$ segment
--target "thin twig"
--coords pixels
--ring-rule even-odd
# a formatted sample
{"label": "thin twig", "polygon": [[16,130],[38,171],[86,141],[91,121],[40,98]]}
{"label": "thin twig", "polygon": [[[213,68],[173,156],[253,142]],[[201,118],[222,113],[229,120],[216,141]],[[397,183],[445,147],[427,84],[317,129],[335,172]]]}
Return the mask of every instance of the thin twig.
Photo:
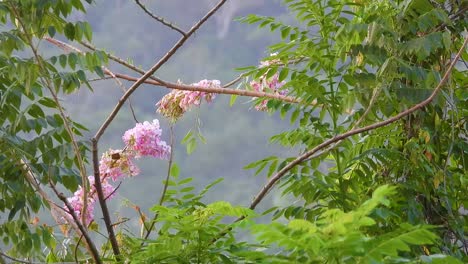
{"label": "thin twig", "polygon": [[75,246],[74,251],[74,258],[76,263],[79,263],[78,256],[78,248],[82,240],[83,236],[84,235],[80,235],[80,236]]}
{"label": "thin twig", "polygon": [[44,262],[35,262],[27,261],[16,258],[13,257],[6,254],[1,251],[0,250],[0,255],[8,259],[19,263],[34,264],[41,264]]}
{"label": "thin twig", "polygon": [[358,120],[352,127],[351,130],[356,128],[357,127],[362,123],[369,113],[370,113],[371,109],[377,100],[378,96],[380,93],[382,89],[381,86],[379,86],[374,89],[374,90],[368,106],[364,112]]}
{"label": "thin twig", "polygon": [[[467,35],[462,46],[451,62],[442,79],[428,98],[421,102],[391,118],[363,127],[351,130],[342,134],[336,136],[323,142],[295,159],[289,163],[274,175],[255,197],[249,207],[251,209],[255,209],[256,207],[275,184],[279,180],[290,170],[316,153],[332,144],[354,135],[373,130],[387,125],[397,121],[406,116],[424,107],[432,102],[432,101],[448,80],[451,72],[457,61],[466,47],[468,40],[468,35]],[[244,217],[237,219],[238,222]]]}
{"label": "thin twig", "polygon": [[239,76],[225,84],[224,86],[223,84],[223,88],[227,88],[235,84],[241,80],[241,79],[245,77],[245,74],[240,74]]}
{"label": "thin twig", "polygon": [[97,141],[101,137],[115,117],[120,110],[122,106],[128,98],[138,87],[171,58],[184,43],[192,36],[195,31],[215,13],[227,0],[220,0],[217,5],[213,8],[198,22],[188,31],[186,35],[181,38],[162,58],[141,77],[134,83],[122,97],[112,111],[108,117],[99,129],[94,137]]}
{"label": "thin twig", "polygon": [[130,219],[131,218],[126,218],[124,219],[119,221],[112,224],[112,226],[117,226],[124,223],[128,222]]}
{"label": "thin twig", "polygon": [[[169,183],[169,179],[171,174],[171,170],[174,157],[174,148],[175,136],[173,127],[174,125],[175,124],[171,123],[170,130],[171,135],[170,140],[170,145],[171,149],[170,156],[168,164],[168,168],[166,178],[164,184],[163,190],[159,201],[159,205],[162,205],[164,201],[167,190]],[[156,213],[151,221],[150,227],[147,229],[145,228],[147,232],[144,238],[146,240],[149,236],[153,229],[155,224],[158,217],[158,213]],[[143,225],[145,225],[144,223],[143,221]]]}
{"label": "thin twig", "polygon": [[181,29],[174,25],[174,24],[167,21],[165,19],[154,14],[149,10],[147,9],[145,5],[142,4],[139,0],[135,0],[135,1],[140,7],[144,12],[157,21],[166,26],[178,32],[184,36],[186,36],[186,33]]}

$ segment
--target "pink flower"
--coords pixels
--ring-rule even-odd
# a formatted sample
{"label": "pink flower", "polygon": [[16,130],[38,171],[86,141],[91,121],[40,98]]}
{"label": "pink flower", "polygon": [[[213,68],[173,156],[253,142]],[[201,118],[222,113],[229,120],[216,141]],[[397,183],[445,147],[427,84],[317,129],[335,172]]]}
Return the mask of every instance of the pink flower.
{"label": "pink flower", "polygon": [[110,149],[102,155],[99,168],[101,177],[103,178],[110,177],[114,181],[116,181],[125,176],[125,175],[134,176],[138,175],[140,171],[135,165],[132,160],[132,156],[128,152],[120,150],[114,150]]}
{"label": "pink flower", "polygon": [[[206,102],[211,103],[215,97],[215,93],[209,93],[200,91],[173,90],[164,96],[156,105],[158,108],[157,112],[161,113],[164,116],[171,119],[172,121],[176,121],[179,118],[193,106],[199,106],[204,98]],[[206,88],[220,88],[220,80],[205,80],[207,79],[199,81],[190,85],[194,86],[198,86]]]}
{"label": "pink flower", "polygon": [[[82,186],[79,186],[78,190],[76,191],[75,192],[73,197],[67,199],[73,209],[74,213],[80,221],[82,218],[81,216],[84,204],[84,195]],[[89,225],[94,218],[94,205],[96,201],[97,196],[93,195],[91,191],[90,191],[87,196],[87,206],[85,214],[85,225]],[[90,183],[90,190],[95,187],[94,186],[94,177],[92,176],[88,176],[88,179]]]}
{"label": "pink flower", "polygon": [[164,96],[156,105],[157,108],[158,106],[157,112],[161,113],[164,116],[172,120],[173,121],[175,121],[182,116],[185,112],[185,110],[180,106],[180,102],[185,96],[183,92],[179,90],[172,90],[172,91]]}
{"label": "pink flower", "polygon": [[130,151],[134,154],[136,158],[143,156],[151,156],[159,158],[167,158],[170,152],[170,148],[165,141],[161,140],[162,131],[159,126],[159,121],[156,119],[151,123],[147,121],[143,123],[137,123],[135,127],[125,132],[123,140],[127,146],[128,151]]}
{"label": "pink flower", "polygon": [[[94,176],[88,176],[89,185],[90,185],[89,191],[87,194],[87,206],[85,214],[85,225],[89,225],[94,218],[94,210],[95,204],[98,199],[97,191],[95,184]],[[82,186],[79,186],[78,190],[74,194],[73,196],[67,199],[71,206],[75,214],[80,222],[82,219],[82,213],[84,205],[84,195]],[[101,185],[105,199],[108,199],[114,196],[115,188],[109,184],[107,180],[103,180]]]}

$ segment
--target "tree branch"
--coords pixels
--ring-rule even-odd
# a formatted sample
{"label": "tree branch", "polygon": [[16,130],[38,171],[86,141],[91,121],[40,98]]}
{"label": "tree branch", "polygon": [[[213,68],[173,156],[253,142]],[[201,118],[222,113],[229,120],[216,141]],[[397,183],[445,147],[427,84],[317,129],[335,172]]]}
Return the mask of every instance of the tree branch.
{"label": "tree branch", "polygon": [[103,217],[108,234],[111,245],[115,256],[118,261],[120,258],[120,251],[119,247],[113,228],[112,223],[107,205],[105,196],[102,189],[102,185],[101,181],[98,160],[98,142],[96,138],[92,138],[92,156],[94,173],[95,183],[95,188],[98,195],[98,198],[103,215]]}
{"label": "tree branch", "polygon": [[[467,35],[460,49],[451,62],[442,79],[428,98],[421,102],[391,118],[360,128],[354,129],[334,137],[323,142],[295,159],[288,164],[274,175],[270,179],[267,183],[255,197],[249,207],[251,209],[255,209],[256,207],[275,184],[279,180],[290,170],[319,151],[335,143],[354,135],[373,130],[377,128],[382,127],[397,121],[406,116],[424,107],[432,102],[432,101],[442,88],[444,84],[448,81],[450,74],[458,59],[460,57],[466,46],[468,41],[468,35]],[[241,220],[245,217],[241,217],[235,221]]]}
{"label": "tree branch", "polygon": [[[234,89],[224,88],[210,88],[199,86],[189,85],[183,84],[173,83],[166,81],[161,82],[152,80],[147,80],[143,83],[179,90],[200,91],[209,93],[222,94],[227,94],[243,96],[252,97],[260,97],[274,99],[283,101],[291,103],[300,103],[300,100],[293,97],[270,93],[253,91],[245,90]],[[130,81],[136,81],[139,79],[127,75],[121,74],[116,73],[115,76],[122,79]]]}
{"label": "tree branch", "polygon": [[[208,88],[204,87],[192,86],[169,82],[153,76],[148,77],[152,80],[145,80],[144,83],[168,88],[173,89],[195,91],[202,91],[210,93],[225,94],[253,97],[261,97],[279,100],[291,103],[300,103],[300,100],[293,97],[278,95],[280,94],[274,94],[262,92],[250,91],[234,89],[226,89],[236,83],[240,80],[246,75],[240,74],[239,76],[222,86],[225,89]],[[112,60],[140,74],[144,74],[145,72],[134,65],[118,57],[107,52],[103,51]],[[122,74],[114,74],[113,76],[129,81],[138,81],[138,78]],[[85,42],[79,42],[84,46],[94,51],[98,50],[96,47],[89,43]],[[295,63],[302,62],[304,58],[300,58],[289,63]],[[316,105],[314,102],[310,105]],[[106,71],[104,72],[109,75]]]}
{"label": "tree branch", "polygon": [[[101,51],[105,53],[108,57],[110,59],[134,71],[143,75],[145,72],[134,65],[108,52],[101,50],[99,51]],[[90,43],[82,41],[81,40],[80,44],[91,50],[95,51],[99,50],[98,49]],[[162,81],[158,78],[153,76],[149,76],[149,79],[151,79],[155,81],[161,82]]]}
{"label": "tree branch", "polygon": [[178,32],[184,36],[185,38],[186,34],[182,29],[181,29],[174,25],[174,24],[167,21],[164,18],[157,16],[147,9],[145,5],[142,4],[139,0],[135,0],[135,1],[140,7],[144,12],[157,21],[166,26]]}

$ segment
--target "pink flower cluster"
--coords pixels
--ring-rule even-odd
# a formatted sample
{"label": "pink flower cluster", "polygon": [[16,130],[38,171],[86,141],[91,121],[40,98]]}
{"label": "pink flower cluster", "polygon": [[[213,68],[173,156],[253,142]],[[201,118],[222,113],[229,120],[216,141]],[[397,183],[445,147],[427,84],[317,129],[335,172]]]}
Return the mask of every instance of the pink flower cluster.
{"label": "pink flower cluster", "polygon": [[129,152],[137,158],[144,156],[150,156],[158,158],[168,158],[171,150],[165,141],[161,140],[161,135],[162,131],[159,126],[159,122],[156,118],[152,123],[146,121],[143,123],[137,123],[135,127],[125,132],[123,139],[126,145]]}
{"label": "pink flower cluster", "polygon": [[[155,106],[158,107],[157,112],[161,113],[164,116],[174,121],[178,119],[193,106],[200,106],[202,99],[209,103],[215,98],[215,94],[206,92],[198,91],[174,90],[164,96]],[[207,88],[220,88],[220,80],[206,80],[206,79],[190,85],[197,86]]]}
{"label": "pink flower cluster", "polygon": [[[127,176],[135,176],[139,174],[140,170],[132,161],[146,155],[158,158],[166,158],[169,156],[171,149],[161,138],[162,131],[159,125],[159,121],[155,119],[151,122],[137,123],[135,127],[125,132],[122,138],[126,146],[123,150],[116,150],[110,149],[102,155],[99,166],[102,190],[106,199],[110,198],[115,191],[114,187],[110,184],[110,181],[115,182]],[[94,217],[94,207],[95,203],[98,199],[96,188],[94,182],[94,176],[89,176],[88,179],[90,184],[90,188],[87,194],[87,206],[85,214],[85,224],[89,225]],[[84,195],[82,186],[79,186],[73,197],[67,199],[73,210],[80,221],[84,205]]]}
{"label": "pink flower cluster", "polygon": [[[278,74],[276,73],[271,77],[267,79],[266,74],[260,77],[259,80],[255,80],[250,82],[250,85],[252,89],[258,92],[274,93],[277,94],[285,96],[288,92],[287,90],[280,90],[280,89],[285,83],[286,82],[282,81],[280,83]],[[266,111],[267,109],[267,104],[268,100],[263,100],[263,101],[259,103],[254,107],[259,111]]]}
{"label": "pink flower cluster", "polygon": [[[94,176],[87,176],[90,184],[90,189],[87,196],[87,206],[85,214],[85,224],[89,225],[94,218],[94,205],[97,200],[97,194],[94,180]],[[79,220],[83,219],[81,215],[84,208],[84,196],[83,189],[80,185],[78,189],[75,193],[73,197],[67,199],[73,209],[75,214]],[[115,190],[113,186],[109,184],[107,180],[103,180],[102,185],[103,193],[106,198],[107,199],[113,196]]]}

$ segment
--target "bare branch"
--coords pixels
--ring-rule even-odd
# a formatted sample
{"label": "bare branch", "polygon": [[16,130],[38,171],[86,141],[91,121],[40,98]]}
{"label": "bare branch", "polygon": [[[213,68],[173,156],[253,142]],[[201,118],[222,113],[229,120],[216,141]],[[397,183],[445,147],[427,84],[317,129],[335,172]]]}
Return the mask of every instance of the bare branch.
{"label": "bare branch", "polygon": [[[300,100],[292,97],[284,96],[278,94],[274,94],[262,92],[250,91],[234,89],[226,89],[233,85],[242,79],[246,74],[240,74],[239,76],[222,86],[225,89],[220,89],[183,85],[169,82],[153,76],[148,77],[153,81],[145,80],[144,83],[149,84],[160,86],[172,89],[185,90],[210,92],[208,93],[227,94],[252,97],[261,97],[279,100],[291,103],[300,103]],[[112,60],[140,74],[144,74],[145,72],[134,65],[118,57],[107,52],[103,51]],[[122,74],[115,74],[116,77],[130,81],[137,81],[137,78]],[[79,42],[84,46],[94,51],[98,50],[96,47],[89,43],[85,42]],[[292,60],[288,63],[292,64],[297,63],[304,61],[304,58],[300,58],[295,60]],[[311,103],[311,105],[316,105],[316,103]]]}
{"label": "bare branch", "polygon": [[[334,137],[323,142],[295,159],[289,163],[274,175],[255,197],[249,207],[251,209],[255,209],[256,207],[275,184],[279,180],[289,171],[297,165],[306,160],[319,151],[335,143],[354,135],[373,130],[377,128],[382,127],[395,122],[408,115],[424,107],[432,102],[432,101],[442,88],[449,78],[450,74],[458,59],[464,50],[468,42],[468,35],[467,35],[462,46],[451,62],[442,79],[428,98],[421,102],[391,118],[360,128],[354,129]],[[244,218],[242,217],[236,220],[238,221]]]}
{"label": "bare branch", "polygon": [[164,18],[157,16],[147,9],[145,5],[142,4],[139,0],[135,0],[135,1],[140,7],[144,12],[157,21],[166,26],[178,32],[184,36],[186,36],[186,33],[181,29],[174,25],[174,24],[167,21]]}
{"label": "bare branch", "polygon": [[118,261],[120,258],[120,251],[119,247],[113,228],[109,212],[106,201],[106,198],[103,192],[102,187],[99,168],[98,149],[98,142],[96,138],[92,138],[92,156],[94,173],[95,183],[95,188],[98,195],[98,198],[103,215],[104,220],[105,224],[109,237],[110,242],[115,256]]}
{"label": "bare branch", "polygon": [[[108,58],[140,74],[144,74],[145,72],[134,65],[108,52],[100,50],[103,52],[108,56]],[[239,76],[234,79],[223,86],[225,88],[227,88],[238,82],[240,80],[245,76],[244,74],[240,74]],[[94,51],[98,50],[96,47],[91,44],[87,42],[80,42],[82,45]],[[148,78],[161,83],[165,83],[165,82],[158,78],[154,76],[151,76]]]}
{"label": "bare branch", "polygon": [[[210,93],[223,94],[227,94],[243,96],[252,97],[261,97],[279,100],[291,103],[300,103],[300,101],[293,97],[270,93],[253,91],[245,90],[234,89],[224,88],[210,88],[199,86],[173,83],[166,81],[161,82],[157,81],[150,80],[146,80],[144,83],[178,90],[199,91]],[[116,77],[130,81],[137,81],[137,78],[122,74],[115,74]]]}
{"label": "bare branch", "polygon": [[35,264],[40,264],[44,262],[34,262],[23,260],[16,258],[13,257],[6,254],[1,251],[0,250],[0,255],[10,260],[18,263]]}

